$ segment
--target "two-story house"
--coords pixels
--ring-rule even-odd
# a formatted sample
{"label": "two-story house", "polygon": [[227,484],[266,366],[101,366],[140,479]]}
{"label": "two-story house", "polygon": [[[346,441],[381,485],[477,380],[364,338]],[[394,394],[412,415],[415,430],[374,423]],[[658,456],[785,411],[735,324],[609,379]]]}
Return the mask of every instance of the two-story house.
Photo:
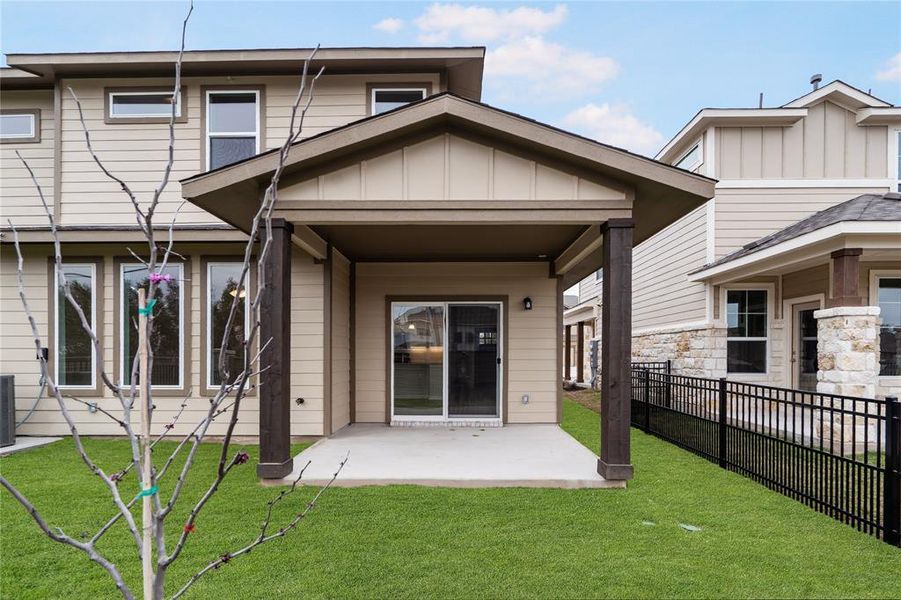
{"label": "two-story house", "polygon": [[[291,148],[280,185],[265,273],[272,300],[262,318],[263,370],[252,396],[243,404],[237,435],[261,436],[261,475],[281,478],[291,470],[290,436],[328,435],[351,423],[503,426],[508,423],[558,423],[561,417],[560,388],[563,290],[598,268],[625,275],[610,289],[608,342],[619,338],[626,349],[609,357],[608,372],[620,371],[627,392],[631,248],[699,207],[713,195],[713,180],[480,103],[485,48],[320,49],[311,68],[323,67],[300,140]],[[90,156],[72,92],[80,99],[94,150],[108,169],[131,185],[146,203],[165,165],[175,52],[12,54],[0,74],[0,157],[3,235],[0,370],[15,377],[20,420],[37,407],[19,429],[22,434],[66,434],[56,403],[44,394],[35,349],[18,297],[9,220],[17,227],[25,257],[25,286],[48,352],[51,375],[62,392],[90,402],[70,407],[83,434],[117,434],[118,426],[89,405],[115,410],[114,397],[97,376],[100,359],[121,385],[128,385],[136,344],[137,291],[150,275],[134,254],[146,253],[129,200]],[[184,198],[174,231],[177,255],[167,268],[155,311],[153,385],[157,428],[168,423],[187,399],[179,431],[200,419],[219,380],[215,365],[229,303],[255,283],[238,281],[238,264],[256,207],[277,163],[273,150],[283,144],[306,50],[186,51],[176,113],[173,183],[166,189],[156,219],[161,239]],[[32,165],[60,229],[65,274],[103,341],[103,357],[95,356],[54,278],[48,221],[17,151]],[[607,411],[599,471],[610,480],[629,478],[628,409]],[[251,317],[244,310],[244,323],[230,331],[231,362],[241,363],[240,345]],[[604,401],[627,407],[628,393],[611,393]]]}
{"label": "two-story house", "polygon": [[[658,160],[717,179],[715,198],[635,248],[633,276],[633,358],[638,361],[670,360],[675,373],[767,383],[795,388],[869,396],[901,392],[901,201],[899,180],[901,109],[838,80],[776,108],[703,109],[656,155]],[[580,305],[567,311],[566,322],[575,337],[588,338],[594,325],[601,271],[579,283]],[[579,371],[587,380],[587,367]],[[575,367],[569,377],[578,378]]]}

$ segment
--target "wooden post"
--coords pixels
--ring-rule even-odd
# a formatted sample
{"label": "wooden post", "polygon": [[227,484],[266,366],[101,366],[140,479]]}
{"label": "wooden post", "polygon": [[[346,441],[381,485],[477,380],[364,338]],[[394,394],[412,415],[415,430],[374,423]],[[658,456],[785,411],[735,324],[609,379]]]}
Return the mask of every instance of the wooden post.
{"label": "wooden post", "polygon": [[580,383],[584,382],[584,334],[585,334],[583,321],[577,324],[577,338],[576,361],[576,368],[577,372],[576,381]]}
{"label": "wooden post", "polygon": [[832,263],[832,296],[827,303],[827,307],[852,306],[863,306],[863,299],[859,289],[859,257],[862,253],[862,249],[856,248],[845,248],[831,253]]}
{"label": "wooden post", "polygon": [[631,369],[632,269],[632,244],[634,224],[633,219],[610,219],[601,226],[604,276],[602,286],[601,351],[601,442],[598,473],[608,480],[627,480],[632,478],[633,472],[630,455]]}
{"label": "wooden post", "polygon": [[261,355],[261,370],[260,401],[260,462],[256,470],[260,477],[268,479],[280,479],[291,473],[293,465],[290,453],[290,382],[291,280],[292,224],[282,219],[271,219],[272,238],[262,275],[266,292],[260,304],[260,342],[267,345]]}
{"label": "wooden post", "polygon": [[572,325],[565,325],[564,356],[564,372],[563,376],[564,380],[569,381],[571,376],[571,369],[572,351],[571,347],[572,343],[572,337],[571,333]]}
{"label": "wooden post", "polygon": [[146,302],[146,289],[138,288],[138,312],[139,391],[141,402],[141,445],[143,457],[141,466],[142,496],[142,550],[143,590],[145,600],[153,600],[154,564],[152,554],[153,520],[151,495],[145,492],[151,488],[151,453],[150,438],[151,404],[152,400],[150,395],[151,377],[149,370],[149,358],[147,332],[148,316],[145,312]]}

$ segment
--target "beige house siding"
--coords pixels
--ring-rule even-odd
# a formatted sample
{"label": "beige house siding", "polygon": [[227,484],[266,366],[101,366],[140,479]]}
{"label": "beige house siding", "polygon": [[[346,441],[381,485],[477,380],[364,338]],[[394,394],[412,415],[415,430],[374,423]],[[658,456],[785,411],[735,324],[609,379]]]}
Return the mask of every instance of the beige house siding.
{"label": "beige house siding", "polygon": [[579,282],[579,289],[578,300],[580,304],[592,298],[600,298],[602,291],[602,275],[596,272]]}
{"label": "beige house siding", "polygon": [[856,124],[856,114],[828,101],[809,107],[807,116],[790,127],[722,127],[716,129],[717,179],[834,179],[887,178],[887,128],[883,126],[861,127]]}
{"label": "beige house siding", "polygon": [[[391,296],[508,296],[507,331],[503,332],[507,341],[506,371],[507,379],[505,412],[509,423],[557,422],[557,346],[556,280],[548,277],[547,263],[357,263],[355,275],[356,288],[355,343],[355,413],[357,422],[386,422],[388,340],[386,336],[386,297]],[[533,300],[533,310],[523,310],[522,299],[528,296]],[[520,403],[523,393],[531,395],[529,404]]]}
{"label": "beige house siding", "polygon": [[395,150],[286,187],[279,192],[280,201],[349,200],[469,200],[483,202],[487,200],[510,201],[533,200],[537,201],[590,200],[610,201],[609,208],[631,209],[631,201],[622,186],[604,185],[455,135],[443,134]]}
{"label": "beige house siding", "polygon": [[[104,87],[169,86],[172,80],[163,78],[107,79],[71,79],[61,81],[64,91],[70,85],[80,99],[95,150],[111,171],[129,183],[140,198],[147,199],[159,181],[167,153],[168,124],[104,123]],[[185,77],[187,122],[176,124],[175,162],[170,184],[164,194],[157,221],[166,223],[182,200],[178,180],[206,170],[203,159],[204,132],[202,128],[202,86],[263,86],[262,150],[278,147],[287,135],[291,108],[299,82],[297,77],[241,77]],[[134,221],[129,202],[115,183],[105,178],[87,151],[76,105],[70,94],[64,93],[62,97],[62,222],[67,225],[108,224],[132,225]],[[400,75],[326,75],[317,83],[314,101],[304,123],[304,137],[311,136],[365,117],[367,113],[367,84],[375,82],[419,81],[431,83],[433,91],[440,89],[437,74],[404,74]],[[217,219],[188,203],[182,208],[179,224],[214,223]]]}
{"label": "beige house siding", "polygon": [[849,188],[768,188],[718,189],[715,201],[716,246],[714,255],[719,258],[739,249],[744,245],[781,229],[815,213],[865,193],[884,193],[886,188],[875,185],[871,187]]}
{"label": "beige house siding", "polygon": [[6,109],[40,110],[40,142],[0,144],[0,196],[0,220],[5,228],[8,219],[18,226],[27,225],[47,225],[47,218],[36,189],[28,173],[16,155],[17,150],[33,170],[51,210],[53,209],[54,186],[54,148],[55,124],[52,90],[38,90],[32,91],[4,90],[0,96],[0,108]]}
{"label": "beige house siding", "polygon": [[[829,270],[828,264],[819,266],[783,275],[782,280],[782,299],[788,299],[802,297],[822,293],[828,296]],[[787,319],[791,315],[785,315]]]}
{"label": "beige house siding", "polygon": [[324,321],[324,273],[322,264],[316,264],[313,258],[298,248],[293,248],[292,260],[291,329],[291,435],[322,435],[324,419]]}
{"label": "beige house siding", "polygon": [[704,265],[706,250],[706,207],[702,206],[680,219],[637,247],[634,252],[633,265],[633,330],[679,323],[697,322],[705,319],[705,285],[688,281],[689,273]]}
{"label": "beige house siding", "polygon": [[331,309],[330,313],[331,331],[331,384],[330,388],[331,398],[331,430],[334,432],[350,423],[350,383],[351,379],[350,346],[350,312],[351,308],[350,287],[350,262],[339,252],[333,250],[331,269]]}

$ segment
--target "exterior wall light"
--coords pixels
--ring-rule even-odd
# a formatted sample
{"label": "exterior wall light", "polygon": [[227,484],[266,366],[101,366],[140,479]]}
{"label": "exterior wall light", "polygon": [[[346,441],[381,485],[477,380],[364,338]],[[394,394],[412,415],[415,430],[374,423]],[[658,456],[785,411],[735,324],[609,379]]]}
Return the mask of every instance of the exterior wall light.
{"label": "exterior wall light", "polygon": [[530,297],[526,297],[523,301],[524,310],[532,310],[533,305],[532,304],[532,300]]}

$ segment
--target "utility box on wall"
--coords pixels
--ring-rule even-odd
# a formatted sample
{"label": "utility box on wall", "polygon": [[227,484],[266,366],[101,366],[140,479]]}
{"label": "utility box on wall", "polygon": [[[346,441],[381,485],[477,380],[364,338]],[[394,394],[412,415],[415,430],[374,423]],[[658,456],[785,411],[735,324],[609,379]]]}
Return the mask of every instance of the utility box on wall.
{"label": "utility box on wall", "polygon": [[15,442],[15,375],[0,375],[0,447],[12,446]]}

